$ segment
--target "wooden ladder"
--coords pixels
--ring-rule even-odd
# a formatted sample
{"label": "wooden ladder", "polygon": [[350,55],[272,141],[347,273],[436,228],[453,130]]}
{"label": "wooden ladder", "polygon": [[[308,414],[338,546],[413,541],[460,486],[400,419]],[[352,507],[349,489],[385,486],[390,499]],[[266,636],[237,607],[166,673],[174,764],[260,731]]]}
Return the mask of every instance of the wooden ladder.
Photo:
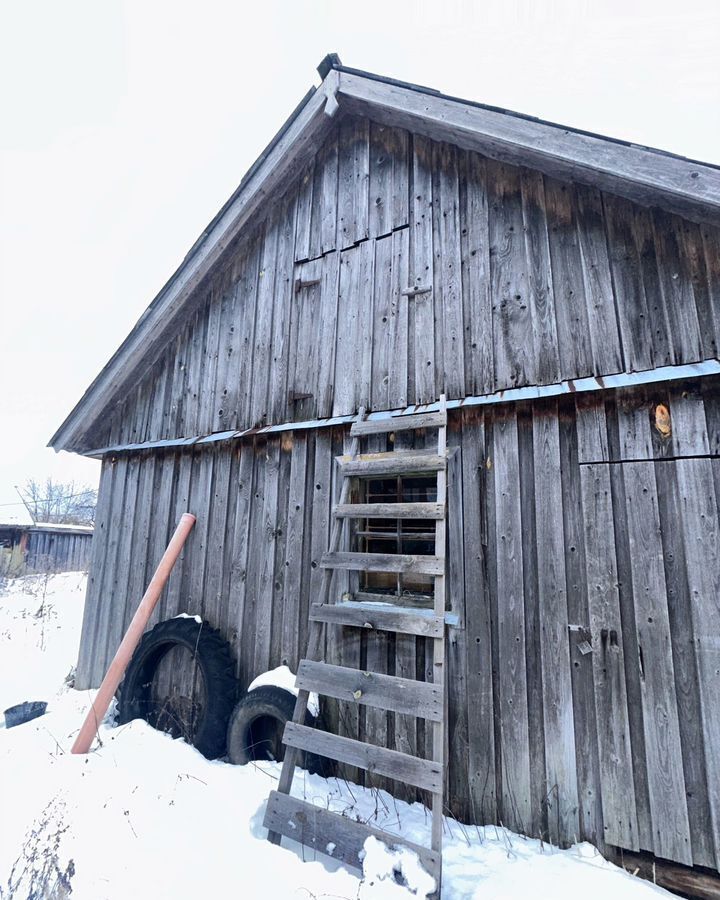
{"label": "wooden ladder", "polygon": [[[311,605],[307,657],[300,662],[296,683],[299,692],[292,721],[287,723],[284,734],[285,756],[278,787],[269,797],[264,823],[270,841],[279,844],[283,835],[325,853],[328,844],[334,844],[333,857],[361,870],[360,854],[366,838],[371,834],[388,845],[407,847],[416,852],[425,869],[436,878],[438,898],[441,878],[446,712],[444,673],[445,651],[445,609],[447,458],[447,401],[443,394],[438,411],[367,420],[363,409],[352,427],[350,455],[338,458],[343,478],[339,503],[334,509],[328,553],[321,558],[322,578],[318,600]],[[289,795],[300,751],[305,751],[389,777],[432,793],[432,835],[429,849],[389,833],[328,811]],[[433,683],[331,665],[320,659],[325,623],[397,632],[433,639]],[[334,698],[420,718],[432,723],[433,759],[429,760],[304,726],[310,691]],[[433,610],[363,603],[358,601],[329,602],[333,571],[339,568],[363,572],[420,573],[435,577]],[[351,518],[422,519],[435,521],[435,554],[421,555],[339,552],[345,523]],[[349,503],[351,479],[437,473],[437,495],[434,503]],[[427,428],[438,429],[437,451],[395,450],[388,453],[359,454],[360,437]]]}

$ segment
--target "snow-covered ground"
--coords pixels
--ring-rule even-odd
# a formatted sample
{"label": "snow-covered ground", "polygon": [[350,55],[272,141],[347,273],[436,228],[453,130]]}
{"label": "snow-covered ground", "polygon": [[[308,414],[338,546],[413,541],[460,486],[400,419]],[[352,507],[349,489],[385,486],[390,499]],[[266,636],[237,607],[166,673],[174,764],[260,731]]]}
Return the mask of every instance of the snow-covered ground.
{"label": "snow-covered ground", "polygon": [[[280,774],[275,764],[240,767],[208,761],[184,742],[172,740],[139,720],[118,728],[106,723],[100,730],[101,746],[86,756],[71,756],[69,749],[93,694],[71,690],[65,680],[77,656],[85,578],[77,574],[18,579],[0,597],[0,709],[25,700],[48,700],[47,715],[7,731],[0,725],[0,898],[71,897],[75,900],[219,898],[395,900],[423,897],[428,881],[409,858],[396,858],[381,845],[368,844],[364,879],[329,859],[297,846],[277,848],[266,842],[262,822],[266,798]],[[610,865],[587,843],[563,851],[494,826],[478,828],[447,820],[445,834],[443,900],[508,900],[582,898],[586,900],[642,900],[669,894]],[[380,824],[420,843],[429,843],[429,820],[423,808],[394,800],[390,795],[300,772],[293,791],[313,802]],[[401,869],[410,888],[397,883],[392,870]]]}

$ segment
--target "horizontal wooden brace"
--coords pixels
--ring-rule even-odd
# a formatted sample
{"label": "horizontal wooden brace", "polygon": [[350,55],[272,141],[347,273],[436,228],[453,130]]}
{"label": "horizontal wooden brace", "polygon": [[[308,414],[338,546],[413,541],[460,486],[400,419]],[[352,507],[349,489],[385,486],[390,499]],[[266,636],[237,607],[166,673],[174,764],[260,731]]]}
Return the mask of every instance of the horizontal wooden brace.
{"label": "horizontal wooden brace", "polygon": [[343,667],[303,659],[299,665],[295,686],[301,690],[313,691],[333,698],[439,722],[443,720],[443,689],[441,685]]}
{"label": "horizontal wooden brace", "polygon": [[439,793],[443,791],[442,764],[349,738],[322,731],[315,728],[289,722],[285,726],[283,742],[287,745],[343,763],[356,766],[372,774],[389,777],[434,793]]}
{"label": "horizontal wooden brace", "polygon": [[351,436],[356,436],[387,433],[428,428],[438,428],[447,424],[447,414],[439,411],[398,416],[380,419],[365,419],[354,422],[350,429]]}
{"label": "horizontal wooden brace", "polygon": [[422,614],[424,610],[399,611],[395,609],[385,609],[381,606],[351,602],[339,604],[310,605],[310,620],[346,626],[402,633],[434,638],[442,638],[444,633],[444,618],[435,615],[427,616]]}
{"label": "horizontal wooden brace", "polygon": [[392,519],[424,519],[441,520],[445,518],[445,504],[417,502],[419,503],[369,503],[347,504],[338,505],[333,509],[333,513],[336,518],[369,518]]}
{"label": "horizontal wooden brace", "polygon": [[407,453],[402,450],[383,454],[363,455],[353,458],[345,456],[336,457],[344,475],[350,477],[372,477],[384,475],[391,475],[415,473],[420,474],[441,471],[446,467],[447,461],[445,457],[439,456],[435,453]]}
{"label": "horizontal wooden brace", "polygon": [[445,567],[444,560],[436,556],[428,555],[390,554],[346,552],[331,552],[323,555],[320,564],[322,568],[341,569],[357,571],[425,574],[430,575],[444,575]]}
{"label": "horizontal wooden brace", "polygon": [[[314,849],[358,870],[363,870],[360,855],[369,836],[373,836],[390,847],[405,847],[416,853],[424,868],[436,878],[439,874],[441,857],[439,853],[389,833],[311,804],[303,800],[274,791],[270,793],[263,825],[272,833],[277,833]],[[332,854],[328,854],[328,846],[333,848]]]}

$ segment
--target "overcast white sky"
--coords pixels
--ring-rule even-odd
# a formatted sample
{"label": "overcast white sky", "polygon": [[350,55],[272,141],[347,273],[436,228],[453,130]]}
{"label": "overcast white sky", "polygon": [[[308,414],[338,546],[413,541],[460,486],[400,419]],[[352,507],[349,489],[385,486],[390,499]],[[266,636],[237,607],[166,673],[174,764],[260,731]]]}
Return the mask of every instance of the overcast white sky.
{"label": "overcast white sky", "polygon": [[96,481],[99,466],[94,462],[44,449],[49,438],[309,86],[318,81],[315,66],[328,51],[338,51],[344,63],[570,125],[720,163],[720,5],[714,0],[598,0],[435,2],[278,2],[104,2],[2,0],[0,28],[0,179],[0,522],[17,499],[12,487],[30,476]]}

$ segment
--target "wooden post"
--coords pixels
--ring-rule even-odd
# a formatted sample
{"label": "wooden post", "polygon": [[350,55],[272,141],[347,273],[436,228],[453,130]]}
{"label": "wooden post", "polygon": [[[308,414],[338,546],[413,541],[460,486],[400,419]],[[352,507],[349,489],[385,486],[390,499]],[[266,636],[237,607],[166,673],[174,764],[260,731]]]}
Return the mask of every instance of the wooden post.
{"label": "wooden post", "polygon": [[71,750],[72,754],[84,754],[89,751],[97,730],[122,679],[133,654],[158,601],[172,569],[196,520],[195,516],[189,513],[184,513],[168,546],[149,584],[126,633],[111,663]]}

